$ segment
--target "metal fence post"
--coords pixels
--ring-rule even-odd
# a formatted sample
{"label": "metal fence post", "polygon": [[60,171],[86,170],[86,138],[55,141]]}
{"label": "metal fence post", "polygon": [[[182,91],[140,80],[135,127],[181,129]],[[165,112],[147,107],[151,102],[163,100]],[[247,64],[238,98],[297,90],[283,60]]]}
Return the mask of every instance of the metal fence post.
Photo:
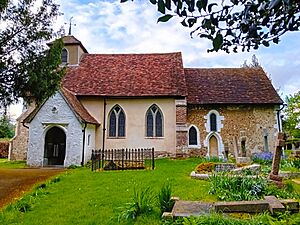
{"label": "metal fence post", "polygon": [[92,166],[91,167],[92,171],[94,171],[94,150],[92,150],[92,157],[91,158],[92,162]]}
{"label": "metal fence post", "polygon": [[122,149],[122,170],[124,170],[124,149]]}
{"label": "metal fence post", "polygon": [[154,170],[155,166],[154,153],[154,148],[152,148],[152,170]]}

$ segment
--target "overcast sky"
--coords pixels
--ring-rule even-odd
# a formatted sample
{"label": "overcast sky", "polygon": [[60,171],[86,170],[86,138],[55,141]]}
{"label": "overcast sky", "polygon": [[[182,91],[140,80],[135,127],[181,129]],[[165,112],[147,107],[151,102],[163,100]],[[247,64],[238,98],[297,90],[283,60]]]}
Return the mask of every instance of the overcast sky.
{"label": "overcast sky", "polygon": [[210,42],[196,37],[190,38],[190,30],[182,26],[179,19],[174,18],[166,23],[156,23],[159,16],[155,7],[147,0],[136,0],[121,4],[119,0],[56,0],[61,6],[60,10],[65,14],[57,19],[55,26],[57,30],[63,25],[67,34],[69,26],[64,24],[73,16],[73,22],[77,25],[72,27],[72,34],[79,39],[90,53],[137,53],[182,52],[184,67],[240,67],[246,59],[249,63],[253,54],[256,55],[264,69],[271,77],[273,84],[283,99],[288,95],[299,91],[300,83],[300,33],[296,32],[286,34],[278,45],[273,44],[268,48],[262,47],[258,50],[244,53],[234,53],[228,54],[223,52],[213,53],[207,53],[207,49],[210,48]]}

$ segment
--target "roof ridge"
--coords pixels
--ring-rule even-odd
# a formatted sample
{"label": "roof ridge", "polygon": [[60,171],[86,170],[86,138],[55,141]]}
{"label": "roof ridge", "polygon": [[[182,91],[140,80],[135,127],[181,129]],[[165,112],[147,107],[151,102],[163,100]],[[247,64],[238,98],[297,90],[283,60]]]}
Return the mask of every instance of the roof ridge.
{"label": "roof ridge", "polygon": [[123,56],[130,55],[170,55],[181,54],[181,52],[168,52],[166,53],[85,53],[85,55],[96,56],[121,56],[125,55]]}

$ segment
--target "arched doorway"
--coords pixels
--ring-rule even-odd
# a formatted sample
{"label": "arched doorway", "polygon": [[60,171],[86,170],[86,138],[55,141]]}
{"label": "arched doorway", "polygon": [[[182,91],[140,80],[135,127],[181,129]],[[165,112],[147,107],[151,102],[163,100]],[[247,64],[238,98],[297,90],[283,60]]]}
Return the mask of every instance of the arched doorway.
{"label": "arched doorway", "polygon": [[57,127],[53,127],[47,131],[45,138],[45,145],[44,152],[45,164],[48,165],[64,165],[64,161],[66,152],[66,137],[65,132],[61,129]]}
{"label": "arched doorway", "polygon": [[209,156],[217,157],[219,156],[218,151],[218,142],[217,138],[213,135],[212,135],[209,140]]}

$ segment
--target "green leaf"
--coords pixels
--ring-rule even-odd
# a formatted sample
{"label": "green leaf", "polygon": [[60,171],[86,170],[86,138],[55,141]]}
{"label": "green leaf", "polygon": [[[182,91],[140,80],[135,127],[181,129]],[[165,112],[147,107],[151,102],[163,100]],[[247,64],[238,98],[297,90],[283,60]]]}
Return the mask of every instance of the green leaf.
{"label": "green leaf", "polygon": [[158,11],[162,13],[163,14],[165,14],[165,4],[163,0],[158,0]]}
{"label": "green leaf", "polygon": [[150,0],[151,3],[155,5],[157,2],[156,0]]}
{"label": "green leaf", "polygon": [[264,40],[262,43],[265,47],[269,47],[270,46],[269,42],[268,42]]}
{"label": "green leaf", "polygon": [[121,3],[127,2],[129,0],[120,0]]}
{"label": "green leaf", "polygon": [[218,51],[222,46],[223,42],[223,37],[221,33],[218,33],[215,38],[214,37],[213,44],[214,50]]}
{"label": "green leaf", "polygon": [[185,18],[181,23],[183,26],[188,27],[188,25],[185,20]]}
{"label": "green leaf", "polygon": [[189,25],[189,27],[192,27],[196,22],[197,21],[196,18],[189,18],[187,21]]}
{"label": "green leaf", "polygon": [[165,3],[165,7],[169,10],[171,10],[171,0],[166,0]]}
{"label": "green leaf", "polygon": [[208,0],[200,0],[202,7],[206,12],[206,10],[208,2]]}
{"label": "green leaf", "polygon": [[213,6],[217,6],[217,3],[211,3],[213,4],[209,4],[208,7],[208,12],[211,13],[212,9]]}
{"label": "green leaf", "polygon": [[172,18],[174,16],[172,15],[169,14],[165,15],[161,17],[158,18],[157,23],[160,22],[166,22]]}
{"label": "green leaf", "polygon": [[273,39],[273,43],[278,44],[279,42],[279,38],[277,37]]}

